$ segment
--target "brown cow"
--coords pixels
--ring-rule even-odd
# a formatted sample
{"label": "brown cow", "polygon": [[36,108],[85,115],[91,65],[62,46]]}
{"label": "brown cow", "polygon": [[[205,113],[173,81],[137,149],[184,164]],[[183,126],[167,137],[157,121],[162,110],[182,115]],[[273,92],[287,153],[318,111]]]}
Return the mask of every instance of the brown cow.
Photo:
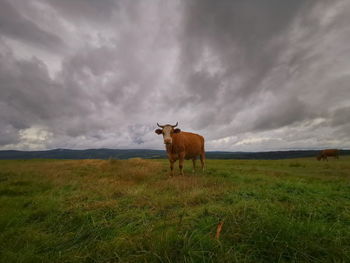
{"label": "brown cow", "polygon": [[339,159],[339,150],[337,149],[324,149],[326,150],[322,150],[319,154],[318,153],[317,160],[321,160],[322,159],[328,161],[327,157],[330,156],[332,156],[336,158],[337,159]]}
{"label": "brown cow", "polygon": [[173,167],[176,160],[179,160],[180,175],[184,175],[183,171],[183,167],[184,159],[188,160],[192,158],[193,166],[193,172],[195,171],[196,161],[197,157],[200,156],[200,158],[202,169],[204,172],[205,162],[204,139],[201,135],[182,131],[178,128],[174,128],[179,124],[173,125],[168,124],[166,125],[161,125],[157,124],[161,129],[156,129],[155,131],[158,135],[163,134],[164,144],[166,145],[166,149],[168,157],[170,164],[171,175],[173,176]]}

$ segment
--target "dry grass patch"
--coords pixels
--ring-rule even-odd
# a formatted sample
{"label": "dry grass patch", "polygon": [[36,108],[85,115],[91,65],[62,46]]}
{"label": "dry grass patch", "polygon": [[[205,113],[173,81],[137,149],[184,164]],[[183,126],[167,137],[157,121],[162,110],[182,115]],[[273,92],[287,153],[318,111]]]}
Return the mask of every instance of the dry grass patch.
{"label": "dry grass patch", "polygon": [[130,180],[137,182],[141,182],[148,179],[148,178],[153,177],[161,170],[162,166],[161,162],[146,160],[139,158],[134,158],[127,160],[116,160],[112,159],[106,162],[105,167],[108,172],[113,172],[115,176],[119,179]]}
{"label": "dry grass patch", "polygon": [[108,208],[109,209],[114,209],[117,207],[118,203],[116,200],[106,200],[102,201],[95,201],[83,202],[81,208],[84,210],[90,211],[93,210],[99,210]]}
{"label": "dry grass patch", "polygon": [[159,192],[170,190],[174,190],[178,192],[190,191],[191,190],[195,188],[202,187],[203,185],[203,179],[197,176],[193,175],[191,176],[182,176],[164,177],[164,180],[154,182],[151,186],[155,189],[161,191]]}

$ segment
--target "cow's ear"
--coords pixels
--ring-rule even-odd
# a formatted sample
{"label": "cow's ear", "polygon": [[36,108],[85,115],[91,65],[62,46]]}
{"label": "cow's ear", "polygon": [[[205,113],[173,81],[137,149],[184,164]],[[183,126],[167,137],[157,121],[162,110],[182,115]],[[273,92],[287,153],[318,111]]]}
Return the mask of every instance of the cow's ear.
{"label": "cow's ear", "polygon": [[159,135],[162,134],[162,129],[157,129],[156,128],[155,133]]}
{"label": "cow's ear", "polygon": [[181,131],[181,129],[177,128],[175,130],[174,128],[174,133],[180,133]]}

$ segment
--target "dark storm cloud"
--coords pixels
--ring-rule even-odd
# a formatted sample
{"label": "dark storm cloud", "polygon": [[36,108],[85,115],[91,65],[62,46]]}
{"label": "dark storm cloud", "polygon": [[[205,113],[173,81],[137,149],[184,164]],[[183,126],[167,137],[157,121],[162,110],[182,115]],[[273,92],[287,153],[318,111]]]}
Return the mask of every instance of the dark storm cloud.
{"label": "dark storm cloud", "polygon": [[[96,147],[112,147],[120,146],[127,147],[131,144],[139,145],[143,142],[145,133],[132,128],[135,122],[142,123],[148,120],[146,116],[142,116],[139,112],[146,112],[147,108],[156,110],[157,105],[152,98],[152,90],[160,85],[157,77],[164,66],[161,62],[163,54],[172,39],[161,40],[161,47],[156,47],[154,41],[166,30],[162,28],[148,28],[147,17],[139,17],[136,22],[131,16],[129,30],[123,30],[121,38],[113,43],[97,42],[82,42],[82,48],[70,51],[61,58],[61,69],[53,75],[49,73],[50,62],[45,56],[41,58],[34,56],[29,59],[18,58],[11,48],[6,48],[6,44],[2,42],[2,49],[0,66],[2,119],[6,120],[3,127],[10,127],[2,132],[3,136],[2,145],[12,145],[22,139],[22,147],[30,148],[35,144],[40,144],[44,147],[93,147],[96,142]],[[91,20],[98,23],[95,18],[95,12],[100,14],[107,10],[113,9],[113,5],[97,5],[82,1],[74,3],[72,7],[70,2],[56,4],[63,8],[72,8],[72,20],[80,7],[91,8],[91,12],[86,13],[84,19]],[[148,124],[136,127],[149,130],[153,130],[153,125]],[[91,32],[90,28],[81,28],[84,35]],[[48,136],[50,140],[38,140],[41,135]],[[17,130],[12,136],[7,136],[11,129]],[[70,39],[69,34],[61,36],[64,39]],[[126,9],[131,14],[130,6],[126,5]],[[151,63],[148,67],[146,61]],[[72,29],[77,24],[72,24]],[[142,11],[136,10],[136,14]],[[26,145],[23,141],[28,141]]]}
{"label": "dark storm cloud", "polygon": [[[73,138],[84,136],[99,137],[101,130],[105,129],[108,123],[104,123],[103,116],[101,119],[103,108],[102,104],[105,97],[101,95],[101,91],[93,90],[98,87],[95,81],[95,76],[100,76],[104,71],[105,63],[99,60],[110,56],[108,49],[99,48],[92,50],[88,50],[77,54],[63,61],[63,68],[58,75],[54,79],[50,77],[46,64],[41,60],[35,57],[28,60],[16,59],[13,52],[9,52],[0,53],[0,73],[1,93],[0,104],[1,108],[0,119],[5,122],[3,127],[7,127],[5,131],[13,129],[18,133],[12,133],[11,137],[6,136],[14,142],[20,140],[21,134],[17,131],[24,131],[32,127],[37,127],[58,137],[58,138],[66,136]],[[10,144],[3,140],[3,145]],[[86,51],[90,51],[88,56]]]}
{"label": "dark storm cloud", "polygon": [[292,124],[295,122],[303,120],[308,117],[307,107],[305,103],[301,102],[298,98],[294,97],[290,98],[282,98],[277,102],[277,106],[272,104],[263,111],[259,112],[259,114],[254,122],[253,130],[270,130]]}
{"label": "dark storm cloud", "polygon": [[[340,29],[349,36],[349,31],[345,29],[345,15],[349,13],[349,6],[334,17],[322,25],[322,17],[331,12],[332,6],[322,1],[273,1],[225,1],[218,4],[212,1],[191,1],[187,2],[184,32],[181,53],[181,64],[180,69],[183,80],[193,98],[192,102],[196,103],[209,101],[210,108],[199,112],[193,119],[193,127],[197,129],[211,128],[214,124],[219,127],[214,138],[245,132],[272,130],[311,120],[315,118],[328,116],[329,107],[336,105],[339,100],[344,101],[345,89],[349,90],[347,82],[340,79],[349,77],[327,78],[328,73],[341,65],[327,61],[333,56],[329,49],[323,53],[323,43],[332,38],[340,38],[333,49],[344,52],[346,39],[341,37]],[[327,88],[326,85],[334,87],[337,91]]]}
{"label": "dark storm cloud", "polygon": [[45,148],[97,148],[101,147],[122,148],[161,148],[161,139],[153,133],[157,123],[179,123],[180,129],[202,133],[206,137],[208,149],[243,150],[264,150],[350,146],[348,118],[350,102],[348,98],[350,76],[349,47],[350,37],[349,22],[350,5],[345,1],[315,1],[243,0],[214,2],[209,0],[177,1],[152,0],[148,1],[34,0],[29,2],[21,0],[6,1],[0,0],[0,89],[0,147],[22,149]]}
{"label": "dark storm cloud", "polygon": [[[304,7],[305,1],[283,1],[274,0],[270,1],[224,1],[219,4],[212,1],[188,1],[182,49],[182,57],[181,71],[190,92],[194,92],[202,101],[213,100],[216,113],[221,114],[222,107],[226,108],[226,113],[234,115],[242,107],[246,107],[245,101],[263,89],[262,82],[275,66],[281,53],[285,47],[284,40],[277,40],[289,26],[300,9]],[[219,71],[215,74],[203,71],[198,72],[195,65],[202,62],[204,50],[208,50],[208,55],[217,59]],[[223,93],[222,98],[214,98]],[[278,87],[271,86],[271,90]],[[227,122],[226,117],[221,120]],[[203,81],[198,80],[199,75]],[[215,106],[215,101],[220,103]]]}
{"label": "dark storm cloud", "polygon": [[129,125],[128,128],[128,133],[131,138],[132,142],[139,145],[144,143],[144,139],[145,135],[150,133],[154,131],[153,130],[151,127],[143,125],[137,124],[133,125]]}
{"label": "dark storm cloud", "polygon": [[63,43],[61,39],[57,36],[51,32],[46,31],[42,29],[36,24],[31,21],[25,17],[12,5],[10,1],[4,0],[0,0],[0,34],[17,40],[26,42],[27,43],[41,48],[50,49],[54,48],[59,49],[63,48]]}
{"label": "dark storm cloud", "polygon": [[85,96],[81,91],[71,87],[66,89],[59,83],[52,80],[49,76],[46,66],[41,60],[34,58],[30,60],[16,60],[11,53],[0,55],[0,72],[1,94],[0,104],[2,109],[0,113],[2,121],[6,121],[7,126],[18,129],[23,129],[31,127],[33,125],[47,125],[60,126],[59,119],[65,116],[70,116],[72,119],[76,113],[79,117],[83,112],[88,113],[89,109],[81,101],[86,102]]}
{"label": "dark storm cloud", "polygon": [[[183,47],[182,51],[183,67],[183,71],[187,72],[191,75],[194,63],[201,59],[201,53],[205,48],[209,48],[213,56],[217,56],[223,71],[220,75],[222,76],[222,82],[236,74],[244,73],[247,77],[239,87],[228,87],[227,94],[233,96],[240,96],[249,95],[259,88],[259,84],[273,66],[278,57],[278,54],[283,48],[274,38],[279,36],[290,24],[305,1],[280,1],[276,0],[262,1],[222,1],[218,4],[212,1],[189,1],[186,14]],[[203,92],[203,97],[207,94]]]}
{"label": "dark storm cloud", "polygon": [[[15,144],[20,142],[19,139],[18,130],[14,127],[11,125],[5,122],[4,123],[0,122],[1,127],[0,132],[0,146],[3,145]],[[0,107],[1,109],[1,105]]]}
{"label": "dark storm cloud", "polygon": [[348,125],[349,123],[350,110],[350,106],[346,107],[343,107],[338,109],[331,113],[331,125],[337,126],[344,125]]}
{"label": "dark storm cloud", "polygon": [[112,0],[103,0],[99,1],[93,0],[73,0],[75,1],[67,0],[50,0],[44,1],[51,5],[60,12],[61,15],[70,19],[75,20],[82,20],[86,22],[93,23],[105,23],[109,22],[112,15],[118,7],[118,1]]}

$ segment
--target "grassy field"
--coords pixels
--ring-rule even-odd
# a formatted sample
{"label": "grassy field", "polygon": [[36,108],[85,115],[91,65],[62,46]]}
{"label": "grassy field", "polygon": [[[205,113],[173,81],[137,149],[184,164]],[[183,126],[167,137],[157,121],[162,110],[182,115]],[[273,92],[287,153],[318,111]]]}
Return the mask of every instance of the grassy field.
{"label": "grassy field", "polygon": [[[350,262],[350,157],[343,157],[327,162],[319,162],[314,159],[295,159],[275,161],[231,160],[208,160],[206,173],[191,174],[191,161],[185,163],[185,176],[168,177],[168,160],[50,160],[0,161],[0,262]],[[222,227],[219,238],[215,238],[218,226],[221,221]]]}

